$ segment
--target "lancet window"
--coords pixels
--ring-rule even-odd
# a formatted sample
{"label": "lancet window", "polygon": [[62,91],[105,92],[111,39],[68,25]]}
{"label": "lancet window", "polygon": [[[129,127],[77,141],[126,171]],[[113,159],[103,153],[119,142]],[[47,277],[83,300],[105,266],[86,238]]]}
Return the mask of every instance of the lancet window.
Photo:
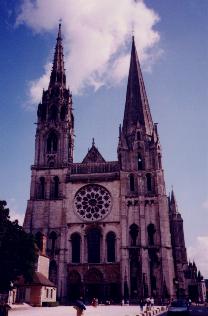
{"label": "lancet window", "polygon": [[55,284],[57,284],[57,265],[55,260],[53,260],[50,262],[49,269],[49,280]]}
{"label": "lancet window", "polygon": [[88,262],[91,263],[99,263],[100,261],[100,243],[101,237],[100,230],[96,228],[92,228],[94,229],[89,230],[87,236],[88,255]]}
{"label": "lancet window", "polygon": [[58,110],[56,106],[54,104],[52,107],[51,105],[49,116],[51,121],[53,121],[57,120],[58,114]]}
{"label": "lancet window", "polygon": [[51,185],[51,198],[54,199],[58,199],[60,195],[60,183],[58,175],[57,177],[56,175],[53,179],[53,181]]}
{"label": "lancet window", "polygon": [[67,111],[67,107],[65,105],[61,107],[60,117],[63,122],[66,118]]}
{"label": "lancet window", "polygon": [[131,174],[129,176],[129,183],[130,191],[133,192],[135,191],[135,181],[134,176],[135,175]]}
{"label": "lancet window", "polygon": [[148,236],[148,241],[149,245],[152,245],[152,247],[155,243],[155,237],[154,237],[156,230],[154,224],[150,223],[152,224],[150,224],[147,226]]}
{"label": "lancet window", "polygon": [[43,234],[41,232],[37,232],[35,235],[35,240],[38,248],[41,252],[43,249]]}
{"label": "lancet window", "polygon": [[147,173],[146,176],[146,180],[147,190],[148,192],[152,191],[152,177],[150,173]]}
{"label": "lancet window", "polygon": [[57,242],[57,236],[56,232],[52,231],[49,236],[50,244],[50,254],[53,255],[55,254],[56,247],[57,245],[56,246]]}
{"label": "lancet window", "polygon": [[116,240],[116,236],[114,232],[109,232],[107,235],[106,241],[107,243],[107,261],[110,262],[115,262],[115,250]]}
{"label": "lancet window", "polygon": [[143,170],[144,168],[144,163],[142,157],[140,153],[138,153],[137,160],[138,170]]}
{"label": "lancet window", "polygon": [[137,225],[136,224],[132,224],[130,227],[130,232],[129,230],[130,236],[130,244],[131,246],[135,246],[137,245],[137,241],[139,229]]}
{"label": "lancet window", "polygon": [[80,258],[81,242],[81,238],[79,234],[77,233],[73,233],[71,236],[72,255],[72,263],[80,263]]}
{"label": "lancet window", "polygon": [[45,199],[45,188],[46,184],[45,183],[45,179],[44,177],[40,177],[38,187],[38,199]]}
{"label": "lancet window", "polygon": [[58,148],[58,138],[55,132],[53,130],[49,135],[47,139],[47,153],[56,153]]}

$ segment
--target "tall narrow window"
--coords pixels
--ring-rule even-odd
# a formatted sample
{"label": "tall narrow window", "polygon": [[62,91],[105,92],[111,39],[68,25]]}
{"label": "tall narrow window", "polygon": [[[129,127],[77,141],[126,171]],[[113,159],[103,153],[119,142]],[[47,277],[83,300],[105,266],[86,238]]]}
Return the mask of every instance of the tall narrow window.
{"label": "tall narrow window", "polygon": [[53,179],[52,187],[51,190],[52,188],[51,197],[54,199],[58,199],[59,197],[59,177],[57,176],[56,175]]}
{"label": "tall narrow window", "polygon": [[138,166],[138,170],[143,170],[144,169],[144,165],[141,154],[138,154],[137,160]]}
{"label": "tall narrow window", "polygon": [[100,261],[100,241],[101,237],[99,229],[95,228],[94,228],[90,230],[87,235],[88,255],[88,262],[91,263],[99,263]]}
{"label": "tall narrow window", "polygon": [[62,106],[61,110],[60,115],[61,120],[64,121],[66,117],[67,111],[67,107],[66,106]]}
{"label": "tall narrow window", "polygon": [[161,154],[158,154],[158,168],[161,169],[162,167],[161,158]]}
{"label": "tall narrow window", "polygon": [[137,131],[137,139],[138,141],[141,140],[141,135],[140,131]]}
{"label": "tall narrow window", "polygon": [[42,120],[40,121],[45,121],[46,119],[46,108],[45,104],[39,104],[37,113],[38,117]]}
{"label": "tall narrow window", "polygon": [[156,278],[153,274],[151,277],[151,286],[152,292],[155,291],[156,291],[157,285]]}
{"label": "tall narrow window", "polygon": [[58,114],[58,110],[56,106],[54,104],[50,109],[50,120],[55,121],[57,118]]}
{"label": "tall narrow window", "polygon": [[72,263],[80,263],[80,243],[81,239],[79,234],[77,233],[73,233],[71,237],[72,251]]}
{"label": "tall narrow window", "polygon": [[47,139],[47,153],[55,153],[57,152],[58,144],[58,139],[56,134],[54,134],[56,133],[52,131],[49,135]]}
{"label": "tall narrow window", "polygon": [[146,177],[147,191],[152,191],[152,178],[150,173],[148,173],[147,172]]}
{"label": "tall narrow window", "polygon": [[41,252],[43,249],[43,234],[41,232],[37,232],[35,235],[35,240],[38,248]]}
{"label": "tall narrow window", "polygon": [[110,262],[115,262],[115,246],[116,238],[115,233],[111,232],[110,231],[107,235],[106,242],[107,240],[107,261]]}
{"label": "tall narrow window", "polygon": [[156,231],[154,224],[149,224],[147,228],[148,234],[148,241],[149,245],[153,245],[155,244],[154,235]]}
{"label": "tall narrow window", "polygon": [[49,280],[53,282],[55,285],[57,282],[57,265],[55,260],[53,260],[50,262],[49,269]]}
{"label": "tall narrow window", "polygon": [[49,238],[51,242],[51,250],[50,248],[51,255],[54,255],[55,254],[56,246],[57,239],[57,235],[54,231],[50,233]]}
{"label": "tall narrow window", "polygon": [[121,167],[122,167],[122,158],[120,153],[118,156],[118,160]]}
{"label": "tall narrow window", "polygon": [[135,175],[131,174],[129,175],[129,179],[130,191],[133,192],[135,191],[135,185],[134,180],[135,182],[134,177],[134,176]]}
{"label": "tall narrow window", "polygon": [[38,198],[41,199],[45,199],[45,179],[44,177],[40,177],[39,182],[39,187]]}
{"label": "tall narrow window", "polygon": [[136,246],[137,244],[137,240],[139,228],[138,227],[136,224],[132,224],[130,227],[130,231],[129,231],[131,239],[131,246]]}

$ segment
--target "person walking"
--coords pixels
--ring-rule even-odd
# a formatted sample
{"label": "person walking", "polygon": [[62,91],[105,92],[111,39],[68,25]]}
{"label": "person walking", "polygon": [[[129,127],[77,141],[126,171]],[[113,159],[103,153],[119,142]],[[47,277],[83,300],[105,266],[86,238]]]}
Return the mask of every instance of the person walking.
{"label": "person walking", "polygon": [[141,298],[139,303],[140,307],[140,311],[143,312],[143,308],[145,304],[144,300],[142,299],[144,298]]}
{"label": "person walking", "polygon": [[151,305],[150,298],[149,296],[146,300],[146,309],[148,312],[151,308]]}
{"label": "person walking", "polygon": [[154,298],[152,297],[150,299],[150,303],[152,309],[154,306]]}
{"label": "person walking", "polygon": [[86,310],[86,306],[84,304],[81,300],[77,300],[74,305],[73,307],[77,310],[75,311],[77,311],[76,316],[83,316],[84,314],[84,310]]}

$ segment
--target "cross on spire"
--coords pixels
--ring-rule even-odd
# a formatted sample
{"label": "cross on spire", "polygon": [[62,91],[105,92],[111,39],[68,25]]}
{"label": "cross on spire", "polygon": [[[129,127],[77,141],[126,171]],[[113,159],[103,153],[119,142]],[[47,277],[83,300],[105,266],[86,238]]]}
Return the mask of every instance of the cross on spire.
{"label": "cross on spire", "polygon": [[95,146],[95,141],[93,136],[92,141],[92,146]]}

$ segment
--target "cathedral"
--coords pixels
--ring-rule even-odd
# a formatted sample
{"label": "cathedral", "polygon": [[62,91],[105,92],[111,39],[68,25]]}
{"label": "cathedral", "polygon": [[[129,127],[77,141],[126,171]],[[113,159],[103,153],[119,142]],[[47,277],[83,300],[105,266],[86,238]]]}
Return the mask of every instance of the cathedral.
{"label": "cathedral", "polygon": [[38,105],[34,163],[31,167],[31,188],[24,221],[24,229],[34,234],[40,251],[44,250],[50,259],[49,278],[57,286],[58,300],[62,303],[70,303],[81,296],[88,303],[94,296],[101,302],[111,301],[117,303],[124,299],[132,302],[152,295],[157,301],[187,294],[187,287],[184,272],[187,268],[187,257],[184,239],[183,223],[173,191],[169,197],[166,193],[161,147],[156,123],[153,122],[134,39],[132,38],[131,54],[123,121],[120,127],[116,161],[106,161],[93,142],[90,148],[81,162],[73,162],[74,142],[74,119],[72,105],[72,94],[66,86],[61,28],[59,24],[52,69],[48,89],[43,91],[41,103]]}

